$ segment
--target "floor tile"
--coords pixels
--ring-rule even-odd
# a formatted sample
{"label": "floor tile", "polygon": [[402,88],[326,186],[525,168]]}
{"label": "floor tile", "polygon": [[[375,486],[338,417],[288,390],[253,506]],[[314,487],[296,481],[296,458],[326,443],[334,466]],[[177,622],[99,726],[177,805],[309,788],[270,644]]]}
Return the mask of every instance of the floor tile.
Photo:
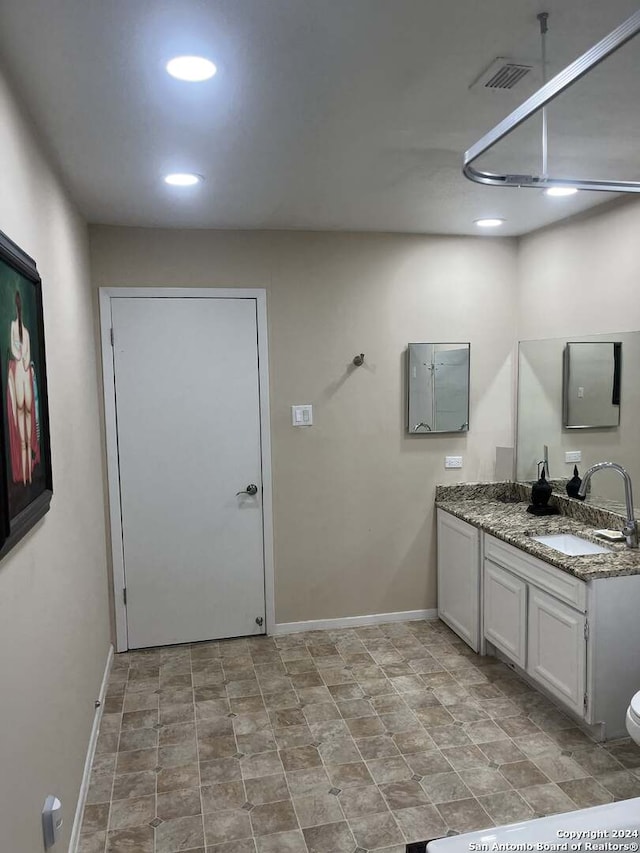
{"label": "floor tile", "polygon": [[302,830],[309,853],[353,853],[356,844],[352,833],[346,821],[341,821],[308,828]]}
{"label": "floor tile", "polygon": [[203,785],[201,788],[202,806],[202,810],[205,814],[213,812],[234,809],[239,809],[248,799],[246,794],[244,785],[242,781],[232,781],[213,785]]}
{"label": "floor tile", "polygon": [[618,743],[613,742],[607,746],[609,753],[626,768],[635,768],[640,767],[640,747],[628,738]]}
{"label": "floor tile", "polygon": [[244,757],[240,759],[241,770],[243,778],[247,779],[273,775],[283,771],[283,766],[277,751],[273,751]]}
{"label": "floor tile", "polygon": [[495,741],[479,744],[479,747],[483,754],[493,763],[499,765],[505,763],[517,762],[526,758],[525,754],[518,748],[512,740],[507,738],[507,739]]}
{"label": "floor tile", "polygon": [[451,829],[460,833],[468,832],[493,826],[492,820],[476,799],[466,799],[446,803],[438,804],[437,808],[446,824]]}
{"label": "floor tile", "polygon": [[538,768],[549,779],[554,782],[560,782],[578,779],[588,776],[587,772],[575,761],[571,757],[562,755],[542,756],[533,760],[533,762]]}
{"label": "floor tile", "polygon": [[145,749],[128,752],[121,752],[117,754],[116,773],[124,773],[135,772],[152,769],[156,767],[158,763],[158,753],[157,749]]}
{"label": "floor tile", "polygon": [[324,768],[311,768],[311,769],[287,772],[286,777],[289,789],[292,797],[310,795],[316,793],[325,793],[332,786],[332,782]]}
{"label": "floor tile", "polygon": [[77,853],[104,853],[105,850],[107,831],[101,831],[96,833],[83,834],[80,838]]}
{"label": "floor tile", "polygon": [[373,785],[373,780],[370,771],[363,762],[353,762],[353,763],[334,765],[328,765],[326,769],[332,784],[336,787],[342,789],[352,786],[360,786],[368,783]]}
{"label": "floor tile", "polygon": [[575,810],[574,803],[563,790],[553,783],[549,783],[520,789],[519,793],[533,809],[535,813],[542,815],[548,815]]}
{"label": "floor tile", "polygon": [[592,778],[588,777],[571,780],[558,782],[558,786],[571,798],[578,808],[587,808],[613,801],[613,794]]}
{"label": "floor tile", "polygon": [[102,773],[94,774],[92,773],[88,790],[86,802],[88,804],[108,803],[112,797],[112,793],[114,777],[113,773]]}
{"label": "floor tile", "polygon": [[350,733],[353,738],[362,738],[380,735],[385,731],[385,727],[381,718],[377,716],[372,716],[368,717],[364,717],[347,719],[347,723]]}
{"label": "floor tile", "polygon": [[186,765],[161,769],[157,775],[157,793],[164,793],[169,791],[197,787],[200,781],[200,777],[198,765],[193,763]]}
{"label": "floor tile", "polygon": [[388,846],[402,842],[404,837],[402,832],[392,814],[387,812],[349,820],[349,826],[359,847],[368,850]]}
{"label": "floor tile", "polygon": [[279,754],[285,771],[291,771],[305,769],[322,765],[322,760],[316,747],[309,746],[280,750]]}
{"label": "floor tile", "polygon": [[603,773],[612,772],[622,769],[620,763],[604,748],[598,745],[593,744],[588,746],[580,747],[571,750],[571,758],[591,776],[596,776]]}
{"label": "floor tile", "polygon": [[202,818],[198,816],[190,816],[188,817],[181,817],[165,821],[157,827],[156,834],[155,853],[178,853],[178,851],[185,851],[204,846],[204,838]]}
{"label": "floor tile", "polygon": [[535,785],[541,785],[549,781],[547,776],[539,770],[534,763],[528,760],[517,762],[507,763],[500,766],[499,771],[508,782],[515,788],[529,787]]}
{"label": "floor tile", "polygon": [[394,811],[393,815],[403,834],[407,843],[440,837],[446,833],[447,827],[442,817],[435,806],[431,805],[421,806]]}
{"label": "floor tile", "polygon": [[400,752],[394,741],[390,738],[386,736],[376,736],[376,737],[357,739],[356,744],[360,754],[365,761],[375,759],[394,756],[398,756]]}
{"label": "floor tile", "polygon": [[450,772],[453,768],[442,753],[439,750],[435,749],[422,753],[413,753],[403,756],[406,763],[411,771],[411,775],[427,776],[439,773]]}
{"label": "floor tile", "polygon": [[197,787],[191,789],[172,791],[165,793],[160,793],[157,797],[157,804],[156,809],[157,817],[164,821],[174,819],[180,817],[195,816],[201,813],[201,800],[200,791]]}
{"label": "floor tile", "polygon": [[441,622],[413,622],[196,644],[121,654],[114,661],[82,828],[82,853],[206,853],[225,853],[350,853],[373,850],[380,853],[404,853],[404,843],[568,810],[640,794],[640,750],[628,739],[597,745],[558,708],[495,659],[478,657]]}
{"label": "floor tile", "polygon": [[[297,830],[259,837],[255,840],[257,853],[309,853],[301,831]],[[229,847],[229,850],[222,850],[218,851],[218,848],[211,848],[217,853],[245,853],[239,848],[233,848]]]}
{"label": "floor tile", "polygon": [[127,829],[108,832],[107,839],[106,853],[140,853],[154,853],[154,831],[152,827],[145,826],[131,829]]}
{"label": "floor tile", "polygon": [[158,747],[158,732],[154,729],[146,728],[123,731],[120,736],[118,746],[119,752],[153,748]]}
{"label": "floor tile", "polygon": [[535,815],[532,807],[526,803],[517,791],[508,790],[496,793],[478,797],[479,802],[496,825],[500,825],[532,819]]}
{"label": "floor tile", "polygon": [[290,831],[298,828],[298,822],[291,800],[283,801],[254,806],[249,813],[254,836],[269,835],[278,832]]}
{"label": "floor tile", "polygon": [[424,777],[420,783],[422,787],[427,794],[431,802],[435,803],[446,802],[458,799],[464,799],[470,797],[471,793],[458,773],[452,771],[438,774],[436,774]]}
{"label": "floor tile", "polygon": [[429,803],[429,799],[418,781],[410,779],[405,781],[385,783],[380,785],[379,787],[390,809],[394,810],[422,805]]}
{"label": "floor tile", "polygon": [[86,806],[84,811],[82,831],[89,833],[107,829],[109,817],[110,803],[101,803]]}
{"label": "floor tile", "polygon": [[387,811],[388,809],[385,800],[377,786],[372,786],[368,785],[360,787],[349,787],[341,791],[338,797],[339,802],[344,813],[348,820],[355,818]]}
{"label": "floor tile", "polygon": [[126,799],[115,801],[112,804],[109,819],[109,830],[115,830],[124,829],[137,826],[147,825],[156,815],[156,799],[155,794],[152,796]]}
{"label": "floor tile", "polygon": [[247,801],[256,805],[284,800],[289,798],[289,790],[284,773],[252,779],[246,779],[244,783]]}
{"label": "floor tile", "polygon": [[[343,820],[344,816],[340,801],[337,796],[327,793],[295,798],[293,802],[296,814],[301,827],[306,828],[313,826],[336,822]],[[376,790],[368,786],[363,790]],[[352,788],[348,791],[358,791],[358,788]]]}
{"label": "floor tile", "polygon": [[205,837],[207,846],[250,837],[252,833],[249,813],[241,809],[230,810],[211,813],[204,816]]}
{"label": "floor tile", "polygon": [[627,799],[640,796],[640,782],[630,771],[621,770],[599,775],[595,778],[598,782],[617,798]]}
{"label": "floor tile", "polygon": [[207,761],[200,760],[200,770],[201,782],[204,784],[217,784],[223,782],[240,780],[242,778],[240,762],[234,757],[229,758]]}
{"label": "floor tile", "polygon": [[511,789],[510,783],[498,769],[488,767],[457,771],[460,777],[471,792],[476,797],[495,793]]}
{"label": "floor tile", "polygon": [[361,760],[361,754],[354,740],[350,737],[338,737],[321,743],[318,749],[320,755],[323,762],[327,764],[343,764],[356,762]]}
{"label": "floor tile", "polygon": [[461,727],[454,725],[449,725],[427,729],[430,735],[438,748],[443,749],[469,745],[472,743],[471,739]]}

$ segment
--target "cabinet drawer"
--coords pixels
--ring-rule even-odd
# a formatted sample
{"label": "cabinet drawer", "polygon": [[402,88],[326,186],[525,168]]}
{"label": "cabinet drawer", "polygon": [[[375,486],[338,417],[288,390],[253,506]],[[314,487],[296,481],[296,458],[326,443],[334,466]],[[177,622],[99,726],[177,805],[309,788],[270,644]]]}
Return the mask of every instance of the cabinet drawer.
{"label": "cabinet drawer", "polygon": [[485,535],[485,557],[489,558],[493,563],[507,569],[520,577],[564,602],[581,611],[586,611],[586,583],[565,572],[489,535]]}
{"label": "cabinet drawer", "polygon": [[526,665],[526,618],[527,586],[521,579],[485,559],[484,566],[484,636],[514,662],[524,669]]}

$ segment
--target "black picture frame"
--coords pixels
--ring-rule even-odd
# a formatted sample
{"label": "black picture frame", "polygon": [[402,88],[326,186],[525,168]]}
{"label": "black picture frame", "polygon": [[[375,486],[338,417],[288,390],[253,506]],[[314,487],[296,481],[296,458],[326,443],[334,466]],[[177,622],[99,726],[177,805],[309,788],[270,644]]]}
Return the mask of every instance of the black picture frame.
{"label": "black picture frame", "polygon": [[48,513],[53,492],[45,343],[41,280],[35,261],[5,234],[0,230],[0,505],[0,560]]}

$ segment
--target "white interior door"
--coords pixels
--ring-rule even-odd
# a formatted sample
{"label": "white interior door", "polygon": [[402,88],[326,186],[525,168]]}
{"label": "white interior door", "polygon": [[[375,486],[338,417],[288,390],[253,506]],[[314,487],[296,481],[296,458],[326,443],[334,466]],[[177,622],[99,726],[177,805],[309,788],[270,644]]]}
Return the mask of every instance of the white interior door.
{"label": "white interior door", "polygon": [[[129,648],[188,642],[264,632],[265,605],[260,418],[256,300],[247,298],[125,298],[111,299],[121,513]],[[256,494],[235,494],[251,485],[257,486]]]}

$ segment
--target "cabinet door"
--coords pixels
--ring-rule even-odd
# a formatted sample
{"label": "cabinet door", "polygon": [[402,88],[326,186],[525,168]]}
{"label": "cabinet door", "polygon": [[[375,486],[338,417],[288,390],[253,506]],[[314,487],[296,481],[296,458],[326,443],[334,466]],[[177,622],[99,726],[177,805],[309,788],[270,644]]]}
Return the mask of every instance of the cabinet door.
{"label": "cabinet door", "polygon": [[479,536],[478,529],[441,510],[437,512],[437,545],[438,613],[441,619],[454,631],[475,651],[479,651],[479,607],[480,585]]}
{"label": "cabinet door", "polygon": [[526,664],[526,608],[527,586],[523,581],[489,561],[485,559],[484,566],[484,636],[515,663],[524,668]]}
{"label": "cabinet door", "polygon": [[528,673],[569,708],[581,716],[584,715],[585,675],[586,663],[585,616],[546,593],[530,586],[529,602]]}

